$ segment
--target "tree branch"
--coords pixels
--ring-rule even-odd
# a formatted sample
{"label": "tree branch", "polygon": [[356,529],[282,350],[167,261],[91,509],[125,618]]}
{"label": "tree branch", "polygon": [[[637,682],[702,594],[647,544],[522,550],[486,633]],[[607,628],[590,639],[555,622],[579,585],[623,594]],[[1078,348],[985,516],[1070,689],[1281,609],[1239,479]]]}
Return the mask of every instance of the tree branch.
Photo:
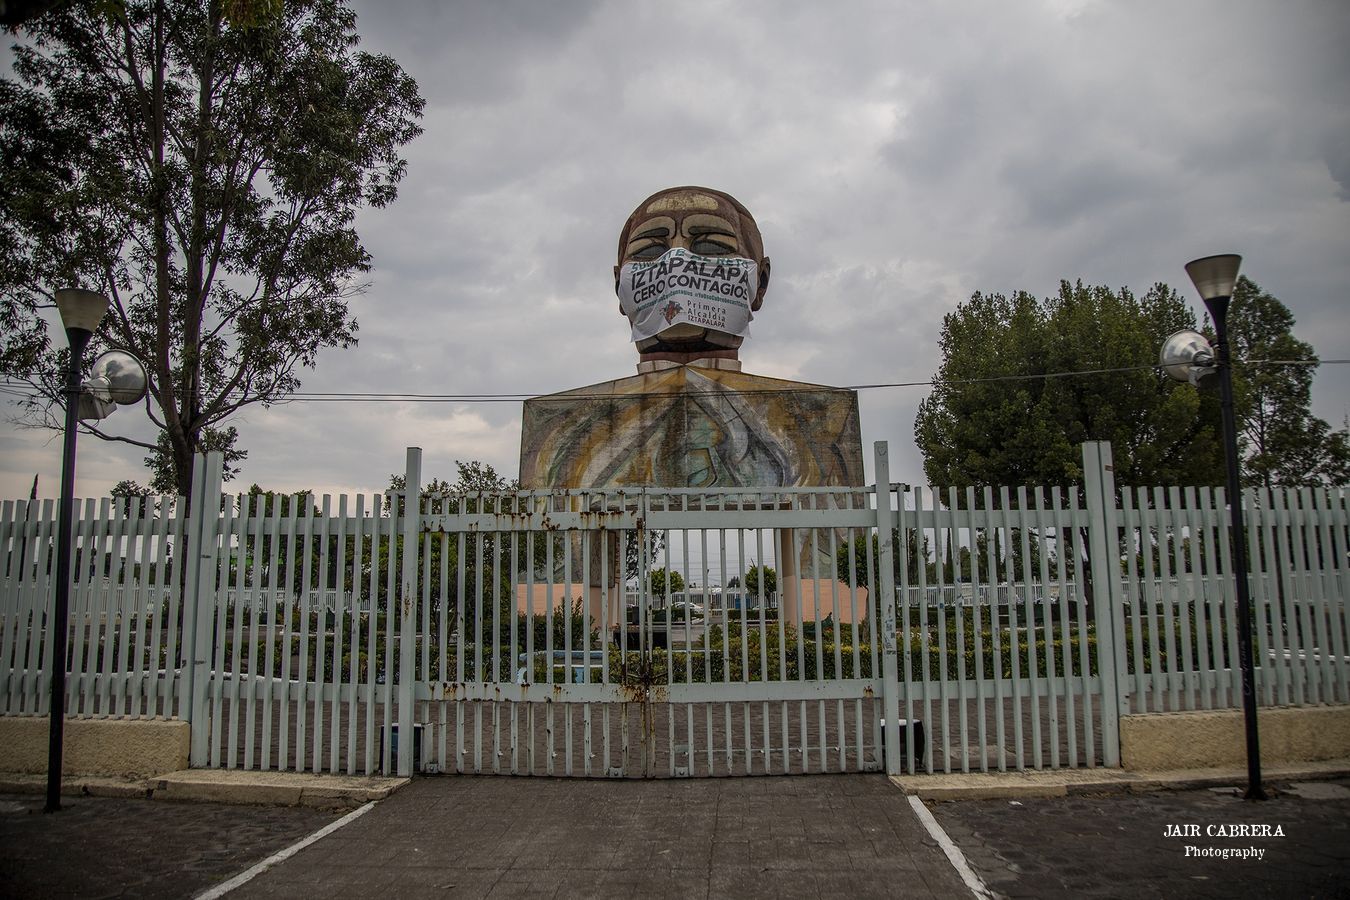
{"label": "tree branch", "polygon": [[138,440],[119,435],[112,435],[104,432],[82,420],[80,427],[83,432],[105,441],[125,443],[152,451],[158,448],[154,445]]}

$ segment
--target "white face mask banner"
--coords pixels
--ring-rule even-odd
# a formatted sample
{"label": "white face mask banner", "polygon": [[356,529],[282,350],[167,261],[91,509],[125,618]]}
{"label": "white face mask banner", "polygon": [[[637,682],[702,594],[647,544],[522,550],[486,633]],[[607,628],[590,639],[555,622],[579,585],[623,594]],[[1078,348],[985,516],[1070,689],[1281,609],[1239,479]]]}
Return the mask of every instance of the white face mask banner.
{"label": "white face mask banner", "polygon": [[657,260],[624,264],[619,272],[618,294],[623,311],[632,324],[632,338],[634,342],[652,337],[675,325],[686,324],[747,337],[752,316],[751,305],[758,287],[756,262],[743,258],[705,257],[674,247]]}

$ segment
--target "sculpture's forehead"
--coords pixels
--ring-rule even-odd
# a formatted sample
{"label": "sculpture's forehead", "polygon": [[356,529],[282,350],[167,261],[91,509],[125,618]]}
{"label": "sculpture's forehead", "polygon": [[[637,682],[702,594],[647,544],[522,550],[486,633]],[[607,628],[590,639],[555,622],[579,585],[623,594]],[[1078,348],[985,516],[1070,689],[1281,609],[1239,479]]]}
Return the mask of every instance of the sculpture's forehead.
{"label": "sculpture's forehead", "polygon": [[642,202],[626,221],[620,233],[617,259],[621,264],[627,255],[631,237],[651,227],[673,227],[676,232],[685,232],[687,228],[696,226],[727,227],[742,243],[741,251],[757,258],[763,255],[762,239],[752,217],[735,200],[719,191],[699,186],[680,186],[661,191]]}
{"label": "sculpture's forehead", "polygon": [[672,213],[692,211],[729,212],[732,206],[721,198],[704,192],[688,190],[669,192],[656,197],[637,213],[650,215],[664,213]]}

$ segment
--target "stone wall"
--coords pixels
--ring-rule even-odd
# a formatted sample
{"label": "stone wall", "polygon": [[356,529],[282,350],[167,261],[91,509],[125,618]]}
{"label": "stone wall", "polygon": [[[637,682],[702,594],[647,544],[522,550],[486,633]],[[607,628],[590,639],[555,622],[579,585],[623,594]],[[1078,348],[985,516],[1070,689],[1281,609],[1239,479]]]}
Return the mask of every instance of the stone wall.
{"label": "stone wall", "polygon": [[[152,776],[187,769],[190,743],[190,725],[185,721],[160,719],[76,719],[66,719],[64,726],[62,772],[67,775]],[[45,716],[0,716],[0,772],[37,774],[46,773],[50,720]]]}
{"label": "stone wall", "polygon": [[[1247,762],[1243,711],[1239,709],[1126,715],[1120,719],[1122,765],[1126,770],[1151,771],[1224,767],[1243,768]],[[1258,712],[1258,733],[1263,766],[1350,757],[1350,707],[1343,707],[1261,708]]]}

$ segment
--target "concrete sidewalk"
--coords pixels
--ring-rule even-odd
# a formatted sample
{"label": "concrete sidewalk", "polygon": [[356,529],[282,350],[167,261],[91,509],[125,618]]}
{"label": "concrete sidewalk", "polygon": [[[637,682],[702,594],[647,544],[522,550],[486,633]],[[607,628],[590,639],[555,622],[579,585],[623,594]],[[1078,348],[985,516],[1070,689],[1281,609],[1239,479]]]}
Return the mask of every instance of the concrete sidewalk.
{"label": "concrete sidewalk", "polygon": [[350,824],[234,891],[231,898],[284,897],[321,893],[325,897],[368,897],[391,891],[401,896],[556,897],[944,897],[970,896],[957,874],[915,815],[906,797],[880,775],[792,777],[685,781],[598,781],[476,777],[418,779]]}

